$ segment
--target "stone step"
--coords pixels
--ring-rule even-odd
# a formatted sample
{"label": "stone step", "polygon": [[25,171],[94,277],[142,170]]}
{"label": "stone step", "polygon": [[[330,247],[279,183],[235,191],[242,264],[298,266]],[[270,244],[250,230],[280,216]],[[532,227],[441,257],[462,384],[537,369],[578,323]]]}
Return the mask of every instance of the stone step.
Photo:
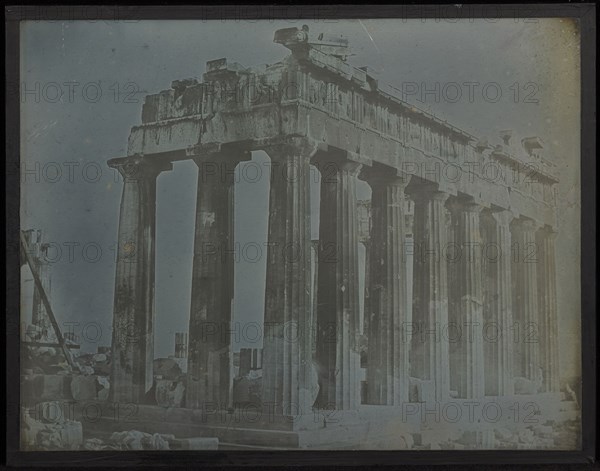
{"label": "stone step", "polygon": [[232,443],[262,446],[261,445],[293,448],[297,448],[299,444],[298,432],[289,431],[243,428],[171,422],[140,421],[134,422],[122,422],[101,418],[92,423],[88,422],[83,422],[84,436],[89,437],[102,436],[107,437],[113,432],[133,430],[150,433],[172,434],[179,438],[208,437],[218,437],[221,442]]}
{"label": "stone step", "polygon": [[[323,417],[321,413],[316,412],[300,416],[289,416],[279,415],[253,408],[240,409],[230,412],[221,410],[204,413],[199,410],[180,408],[168,408],[152,405],[117,404],[106,402],[96,402],[90,403],[82,402],[75,407],[75,420],[85,420],[84,415],[129,422],[143,422],[147,421],[163,423],[172,422],[183,424],[203,426],[220,426],[251,429],[258,428],[287,431],[300,430],[311,430],[323,428]],[[355,416],[349,413],[343,416],[339,413],[340,420],[356,420]]]}
{"label": "stone step", "polygon": [[[83,421],[83,430],[86,438],[94,437],[107,439],[114,432],[133,430],[150,433],[172,434],[179,438],[206,437],[217,437],[221,443],[238,446],[252,446],[265,449],[278,448],[284,449],[307,448],[351,448],[362,441],[366,437],[368,428],[366,424],[358,422],[332,425],[320,429],[291,431],[260,427],[241,427],[217,424],[208,424],[186,423],[171,421],[140,420],[136,421],[119,421],[108,418],[100,418],[93,421]],[[348,446],[348,438],[354,445]]]}
{"label": "stone step", "polygon": [[231,443],[220,442],[218,449],[221,450],[239,450],[258,451],[267,450],[280,451],[284,451],[288,449],[284,447],[276,447],[260,446]]}

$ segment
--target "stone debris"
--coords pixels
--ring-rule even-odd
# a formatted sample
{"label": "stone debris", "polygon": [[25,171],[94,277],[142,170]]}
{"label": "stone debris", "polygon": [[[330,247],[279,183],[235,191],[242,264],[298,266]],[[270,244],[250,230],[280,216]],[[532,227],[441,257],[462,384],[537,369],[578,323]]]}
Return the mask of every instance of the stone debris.
{"label": "stone debris", "polygon": [[162,407],[181,407],[184,399],[185,387],[183,381],[174,381],[162,379],[157,379],[156,381],[155,390],[156,404]]}
{"label": "stone debris", "polygon": [[216,450],[220,441],[215,437],[198,437],[178,439],[172,434],[161,434],[157,433],[153,434],[146,433],[135,430],[130,431],[116,432],[111,435],[110,439],[103,443],[101,440],[97,439],[90,443],[85,444],[91,449],[149,450]]}
{"label": "stone debris", "polygon": [[158,379],[173,380],[178,380],[182,379],[183,373],[178,363],[172,358],[159,358],[154,360],[153,365],[154,377]]}
{"label": "stone debris", "polygon": [[97,376],[96,379],[98,386],[97,398],[101,401],[107,401],[109,396],[110,385],[109,378],[105,376]]}
{"label": "stone debris", "polygon": [[83,443],[83,430],[81,422],[66,420],[64,412],[58,402],[51,407],[40,407],[41,414],[40,421],[30,415],[30,411],[22,409],[21,441],[23,449],[37,450],[41,451],[52,450],[78,450]]}
{"label": "stone debris", "polygon": [[92,375],[110,376],[111,367],[111,355],[110,350],[104,348],[102,353],[88,354],[80,354],[76,356],[75,361],[76,365],[79,367],[81,374]]}
{"label": "stone debris", "polygon": [[120,450],[169,450],[169,439],[175,439],[174,435],[166,435],[157,433],[153,434],[146,433],[135,430],[130,430],[132,431],[114,432],[110,438],[110,442],[114,445],[120,446]]}

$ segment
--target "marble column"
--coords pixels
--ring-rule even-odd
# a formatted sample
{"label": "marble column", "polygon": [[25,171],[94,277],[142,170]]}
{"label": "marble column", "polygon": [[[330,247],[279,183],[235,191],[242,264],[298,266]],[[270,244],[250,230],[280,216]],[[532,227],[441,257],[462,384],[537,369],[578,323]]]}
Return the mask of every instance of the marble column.
{"label": "marble column", "polygon": [[536,232],[536,243],[539,255],[539,261],[537,265],[539,321],[540,325],[540,361],[543,377],[543,391],[550,392],[560,392],[560,383],[558,325],[557,313],[556,282],[555,245],[556,232],[547,226]]}
{"label": "marble column", "polygon": [[311,261],[309,168],[310,151],[303,143],[274,145],[265,150],[271,159],[271,171],[269,205],[268,241],[263,356],[263,388],[262,395],[263,405],[276,413],[294,415],[310,413],[313,401],[310,389],[311,348],[310,321]]}
{"label": "marble column", "polygon": [[210,403],[212,407],[226,409],[230,401],[229,397],[231,341],[231,326],[234,273],[233,231],[234,173],[236,165],[247,158],[245,151],[216,152],[194,158],[198,168],[196,214],[188,345],[188,370],[186,392],[186,408],[201,408],[203,404]]}
{"label": "marble column", "polygon": [[371,241],[370,238],[368,241],[364,241],[363,244],[365,251],[365,262],[364,269],[365,273],[364,278],[364,288],[363,292],[364,297],[363,302],[363,334],[368,340],[369,326],[369,317],[371,312],[370,297],[370,278],[371,252],[372,248]]}
{"label": "marble column", "polygon": [[541,380],[541,372],[539,356],[538,282],[537,278],[539,255],[536,242],[536,231],[538,227],[534,221],[526,219],[517,219],[511,224],[512,248],[513,322],[513,330],[515,350],[515,375],[537,382]]}
{"label": "marble column", "polygon": [[482,242],[480,230],[480,213],[482,206],[473,202],[460,200],[456,198],[449,203],[452,216],[452,225],[454,232],[455,256],[449,257],[449,276],[453,278],[452,283],[453,289],[450,295],[454,300],[449,316],[449,321],[459,333],[455,354],[456,363],[451,367],[451,374],[457,376],[458,394],[459,398],[482,398],[484,394],[483,304],[482,275]]}
{"label": "marble column", "polygon": [[484,364],[486,379],[486,395],[503,396],[514,394],[513,323],[511,257],[511,239],[510,224],[514,216],[510,211],[487,211],[482,221],[486,236],[483,242],[484,247],[483,256],[486,269],[485,284],[486,299],[484,314]]}
{"label": "marble column", "polygon": [[449,359],[448,336],[442,335],[442,330],[448,326],[448,293],[447,262],[443,252],[446,248],[447,242],[446,212],[445,203],[450,194],[437,190],[434,186],[423,185],[410,192],[414,203],[414,245],[413,322],[411,376],[431,382],[434,389],[435,401],[446,401],[449,397]]}
{"label": "marble column", "polygon": [[171,163],[140,156],[109,160],[108,166],[118,169],[124,180],[121,203],[118,235],[112,342],[112,362],[110,396],[113,402],[144,402],[146,394],[153,385],[153,362],[154,358],[153,339],[155,271],[155,229],[156,179],[160,172],[172,168]]}
{"label": "marble column", "polygon": [[317,304],[317,353],[316,358],[319,370],[319,394],[317,400],[318,407],[322,409],[351,410],[357,408],[360,402],[360,382],[358,374],[360,366],[359,339],[359,282],[358,259],[358,222],[356,192],[356,183],[360,165],[343,158],[335,158],[328,153],[321,162],[321,195],[319,236],[320,244]]}
{"label": "marble column", "polygon": [[381,174],[367,175],[366,179],[372,189],[371,209],[372,219],[369,288],[370,310],[365,312],[365,318],[369,316],[368,347],[369,355],[367,369],[368,402],[372,404],[389,405],[399,405],[408,401],[409,385],[409,344],[404,336],[404,330],[411,317],[409,310],[413,308],[407,304],[407,289],[405,243],[405,196],[404,192],[408,179],[396,176],[394,170],[390,170]]}

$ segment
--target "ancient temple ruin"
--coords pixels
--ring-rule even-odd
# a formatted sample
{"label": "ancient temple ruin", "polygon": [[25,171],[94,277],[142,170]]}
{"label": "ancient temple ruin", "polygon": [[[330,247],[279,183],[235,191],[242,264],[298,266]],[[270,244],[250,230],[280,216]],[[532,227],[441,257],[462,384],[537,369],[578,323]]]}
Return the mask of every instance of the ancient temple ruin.
{"label": "ancient temple ruin", "polygon": [[[542,155],[540,138],[525,138],[518,146],[507,131],[495,146],[409,104],[398,90],[377,80],[366,68],[355,68],[347,62],[348,42],[312,34],[307,28],[290,28],[277,31],[274,39],[292,52],[276,64],[247,68],[223,59],[209,61],[201,83],[193,79],[173,81],[171,89],[145,97],[141,123],[130,131],[127,156],[108,161],[125,179],[120,210],[112,346],[111,401],[140,402],[152,386],[154,297],[155,287],[155,211],[157,178],[177,161],[192,160],[198,165],[198,181],[185,408],[198,409],[207,403],[227,404],[231,388],[231,341],[216,332],[229,327],[233,294],[233,257],[223,257],[233,245],[233,173],[237,164],[250,159],[251,151],[263,150],[271,158],[267,264],[262,361],[262,401],[278,414],[309,414],[312,409],[354,411],[360,406],[359,297],[358,246],[368,245],[365,324],[368,347],[365,403],[395,407],[412,401],[411,385],[418,384],[420,402],[515,395],[515,384],[540,384],[536,392],[559,393],[559,383],[554,241],[556,230],[555,178],[552,165]],[[309,187],[310,165],[318,168],[321,178],[317,281],[312,287]],[[361,205],[357,202],[356,181],[365,180],[372,189],[367,236],[359,227]]]}

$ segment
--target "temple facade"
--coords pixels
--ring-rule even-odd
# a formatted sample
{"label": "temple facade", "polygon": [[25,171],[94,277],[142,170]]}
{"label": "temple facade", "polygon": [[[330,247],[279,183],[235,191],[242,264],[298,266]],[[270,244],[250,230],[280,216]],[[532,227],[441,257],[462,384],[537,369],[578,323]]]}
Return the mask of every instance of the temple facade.
{"label": "temple facade", "polygon": [[[552,165],[541,156],[542,142],[534,136],[513,144],[509,131],[502,134],[500,143],[493,145],[407,103],[397,89],[379,82],[366,68],[355,68],[347,62],[347,42],[313,37],[307,29],[289,28],[275,32],[275,41],[290,49],[290,55],[274,64],[249,69],[223,59],[208,62],[202,83],[193,79],[174,81],[171,88],[145,98],[141,124],[131,129],[127,155],[107,162],[122,173],[124,182],[120,211],[112,344],[111,400],[118,402],[140,402],[152,386],[154,297],[156,180],[177,161],[193,160],[198,166],[198,179],[190,319],[187,346],[186,408],[201,408],[204,402],[229,402],[232,365],[231,339],[220,334],[232,321],[234,258],[221,255],[233,252],[233,174],[238,163],[249,160],[251,151],[264,151],[271,158],[267,262],[262,363],[262,401],[279,413],[307,413],[313,408],[355,411],[361,404],[361,333],[366,339],[366,389],[362,403],[393,406],[412,401],[441,401],[513,395],[529,383],[538,392],[559,392],[558,347],[554,239],[556,234],[555,178]],[[321,173],[319,241],[311,241],[310,176],[312,166]],[[364,309],[359,302],[359,246],[366,246]],[[357,201],[357,181],[365,181],[373,192],[369,203]],[[317,260],[314,278],[311,274],[311,259]]]}

